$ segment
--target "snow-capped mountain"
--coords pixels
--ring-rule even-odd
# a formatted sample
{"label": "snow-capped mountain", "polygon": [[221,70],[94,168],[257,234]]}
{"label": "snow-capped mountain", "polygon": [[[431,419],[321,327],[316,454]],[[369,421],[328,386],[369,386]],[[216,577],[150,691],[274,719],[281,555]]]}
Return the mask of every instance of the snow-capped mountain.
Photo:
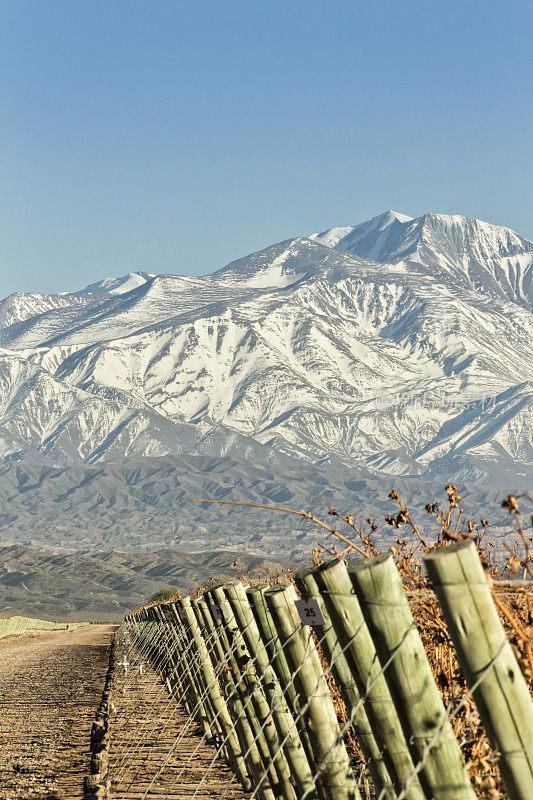
{"label": "snow-capped mountain", "polygon": [[331,247],[383,263],[392,263],[409,268],[443,281],[451,278],[456,285],[482,292],[494,297],[505,298],[533,310],[533,244],[509,229],[457,215],[426,214],[416,220],[392,210],[361,224],[347,228],[336,228],[311,236],[314,240]]}
{"label": "snow-capped mountain", "polygon": [[79,293],[83,295],[91,294],[104,295],[102,296],[124,294],[148,282],[152,278],[156,276],[147,272],[131,272],[124,276],[117,278],[107,278],[91,284]]}
{"label": "snow-capped mountain", "polygon": [[86,305],[94,302],[97,297],[108,297],[127,293],[133,289],[143,285],[155,276],[144,272],[137,272],[116,278],[108,278],[94,283],[79,292],[54,294],[22,292],[15,293],[0,301],[0,328],[9,326],[16,322],[23,321],[40,315],[53,309],[65,309],[69,307]]}
{"label": "snow-capped mountain", "polygon": [[416,219],[389,212],[364,223],[278,243],[203,277],[135,273],[94,283],[79,292],[56,295],[18,293],[0,303],[0,456],[7,464],[22,459],[58,465],[99,461],[126,456],[191,455],[234,455],[262,462],[296,458],[319,464],[357,465],[378,474],[417,476],[523,486],[531,472],[533,244],[510,230],[463,217],[428,214]]}

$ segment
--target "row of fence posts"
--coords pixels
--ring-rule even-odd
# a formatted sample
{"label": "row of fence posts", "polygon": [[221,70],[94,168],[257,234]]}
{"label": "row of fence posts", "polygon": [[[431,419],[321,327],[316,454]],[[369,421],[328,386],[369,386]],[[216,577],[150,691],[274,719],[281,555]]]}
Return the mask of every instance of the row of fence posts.
{"label": "row of fence posts", "polygon": [[[390,555],[362,560],[348,567],[341,558],[295,574],[300,601],[293,584],[245,587],[240,581],[208,590],[203,596],[147,607],[125,618],[126,630],[134,642],[142,645],[155,625],[164,635],[148,651],[150,659],[161,666],[170,692],[185,699],[185,707],[224,754],[245,791],[264,800],[352,800],[360,797],[361,787],[386,800],[471,800],[475,797],[450,720],[437,687],[397,569]],[[511,800],[533,800],[533,701],[498,615],[474,543],[468,540],[429,554],[424,562],[444,614],[462,671],[478,708]],[[354,733],[365,762],[365,781],[357,780],[342,736],[348,728]],[[330,688],[330,674],[345,704],[347,719],[344,725],[338,721]],[[169,659],[161,660],[160,647],[167,648]]]}

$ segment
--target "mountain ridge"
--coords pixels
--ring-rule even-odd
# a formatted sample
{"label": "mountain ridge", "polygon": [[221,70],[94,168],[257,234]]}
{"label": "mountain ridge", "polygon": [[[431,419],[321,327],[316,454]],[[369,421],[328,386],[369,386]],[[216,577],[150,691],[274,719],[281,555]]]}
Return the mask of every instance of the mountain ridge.
{"label": "mountain ridge", "polygon": [[[207,504],[190,500],[222,500],[264,504],[314,512],[319,519],[326,519],[329,504],[353,515],[363,527],[368,517],[376,522],[374,540],[387,547],[393,530],[383,520],[396,509],[388,494],[393,488],[406,502],[419,528],[429,536],[435,533],[439,522],[424,509],[427,502],[442,502],[446,495],[442,482],[401,476],[387,478],[364,468],[329,464],[322,466],[284,457],[264,465],[245,457],[184,455],[158,457],[131,457],[65,467],[56,467],[23,463],[0,469],[0,547],[17,545],[61,554],[106,552],[110,549],[140,553],[166,548],[187,552],[210,552],[224,547],[256,557],[267,555],[275,560],[308,558],[314,546],[331,547],[335,541],[322,529],[292,515],[242,506]],[[500,507],[504,491],[487,486],[478,486],[462,481],[460,487],[466,518],[478,521],[481,515],[490,521],[491,540],[496,541],[512,529],[508,513]]]}
{"label": "mountain ridge", "polygon": [[[533,316],[530,309],[533,244],[510,230],[455,215],[425,215],[416,219],[387,211],[367,222],[274,244],[203,277],[130,273],[122,278],[102,280],[67,295],[19,294],[0,302],[0,460],[7,464],[28,460],[62,466],[125,457],[206,454],[244,456],[265,463],[290,457],[317,464],[358,465],[384,476],[403,474],[445,480],[526,482],[530,479],[533,447],[531,440]],[[378,396],[388,396],[388,403],[379,405]]]}
{"label": "mountain ridge", "polygon": [[189,553],[169,548],[143,553],[109,551],[87,554],[63,552],[59,553],[17,545],[0,547],[0,606],[4,612],[35,616],[46,619],[95,620],[115,619],[120,621],[125,614],[149,600],[155,594],[169,589],[187,592],[202,585],[214,577],[224,580],[238,578],[238,567],[253,578],[260,579],[280,574],[284,564],[239,551],[223,550]]}
{"label": "mountain ridge", "polygon": [[[393,212],[387,212],[364,223],[349,228],[335,229],[312,235],[315,241],[329,242],[329,246],[381,262],[407,262],[424,270],[436,270],[439,276],[450,274],[464,285],[478,291],[491,291],[533,310],[533,243],[509,229],[476,219],[470,219],[461,215],[425,214],[415,219]],[[338,239],[334,231],[344,231]],[[446,247],[442,247],[442,240],[446,241]]]}

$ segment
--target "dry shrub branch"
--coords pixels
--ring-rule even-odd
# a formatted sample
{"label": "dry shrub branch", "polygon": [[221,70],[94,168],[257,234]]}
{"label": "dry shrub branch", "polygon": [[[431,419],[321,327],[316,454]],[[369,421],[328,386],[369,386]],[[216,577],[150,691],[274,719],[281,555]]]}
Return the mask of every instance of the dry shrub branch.
{"label": "dry shrub branch", "polygon": [[[508,495],[502,503],[514,520],[517,536],[512,544],[503,543],[508,555],[503,562],[494,542],[488,538],[489,521],[483,518],[476,521],[468,520],[460,505],[461,498],[455,485],[451,484],[445,487],[446,499],[442,506],[437,502],[428,502],[424,510],[438,522],[437,534],[431,539],[420,524],[416,524],[404,500],[393,489],[388,496],[397,504],[397,512],[384,517],[387,525],[398,530],[399,535],[389,548],[398,567],[437,684],[441,692],[445,706],[454,709],[463,704],[453,719],[453,726],[477,795],[484,800],[495,800],[506,797],[497,764],[497,757],[491,748],[477,711],[460,670],[441,610],[423,569],[422,556],[468,537],[474,541],[491,587],[494,600],[520,666],[531,690],[533,685],[533,583],[529,586],[526,578],[533,578],[533,514],[526,531],[518,501],[533,502],[528,495]],[[377,522],[369,518],[359,522],[354,512],[344,513],[328,504],[328,514],[350,529],[349,537],[316,517],[313,513],[275,506],[227,501],[198,500],[191,502],[221,503],[267,509],[295,515],[319,526],[326,533],[326,537],[340,543],[340,547],[329,543],[313,549],[313,564],[321,564],[325,555],[344,558],[347,562],[356,553],[363,557],[373,557],[383,552],[376,540]],[[354,736],[348,735],[345,740],[359,774],[362,766],[362,756]],[[330,687],[340,721],[346,722],[346,712],[333,678],[329,673]],[[290,568],[283,576],[274,577],[270,582],[293,579]]]}

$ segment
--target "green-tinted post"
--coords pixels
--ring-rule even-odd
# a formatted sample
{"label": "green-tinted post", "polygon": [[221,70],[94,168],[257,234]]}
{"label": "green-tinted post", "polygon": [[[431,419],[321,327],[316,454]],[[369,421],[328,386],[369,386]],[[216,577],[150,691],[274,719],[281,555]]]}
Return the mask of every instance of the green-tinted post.
{"label": "green-tinted post", "polygon": [[333,703],[310,628],[302,625],[295,604],[297,598],[294,586],[278,586],[266,591],[265,597],[273,618],[292,673],[292,679],[299,695],[301,714],[307,727],[314,755],[314,765],[317,776],[317,785],[322,789],[327,800],[359,800],[360,796],[342,737]]}
{"label": "green-tinted post", "polygon": [[[188,659],[179,658],[179,666],[183,687],[185,691],[185,700],[184,705],[188,713],[193,713],[196,708],[195,716],[199,723],[203,725],[205,734],[207,733],[205,713],[198,708],[198,697],[196,689],[189,665]],[[166,621],[161,610],[154,606],[154,613],[158,615],[160,619],[160,624],[164,632],[168,631],[170,623]]]}
{"label": "green-tinted post", "polygon": [[199,655],[187,640],[185,624],[180,618],[176,603],[171,603],[170,608],[174,623],[167,623],[170,631],[174,633],[175,640],[178,650],[178,657],[174,659],[174,670],[177,666],[182,669],[190,686],[191,698],[194,703],[192,709],[198,723],[202,726],[206,739],[211,739],[214,733],[209,722],[210,715],[207,707],[208,699],[204,694],[204,689],[201,678],[202,675],[199,662]]}
{"label": "green-tinted post", "polygon": [[238,625],[247,645],[249,652],[255,651],[255,662],[265,695],[272,711],[272,715],[279,739],[283,744],[284,751],[300,796],[307,792],[310,800],[317,800],[318,796],[313,784],[313,777],[306,754],[301,742],[298,730],[261,635],[244,587],[240,582],[226,588],[226,594]]}
{"label": "green-tinted post", "polygon": [[299,714],[297,691],[292,680],[292,674],[273,619],[265,598],[266,587],[249,587],[246,591],[247,596],[263,642],[275,672],[299,733],[300,739],[310,765],[314,764],[314,756],[308,732],[304,721]]}
{"label": "green-tinted post", "polygon": [[210,718],[210,725],[212,730],[216,730],[219,742],[223,747],[229,762],[245,791],[251,791],[251,783],[243,757],[240,744],[224,699],[220,691],[219,685],[193,606],[189,597],[185,597],[178,601],[178,606],[186,617],[185,624],[189,641],[194,640],[195,649],[198,655],[199,666],[202,672],[206,696],[209,698]]}
{"label": "green-tinted post", "polygon": [[333,626],[315,578],[316,567],[298,571],[295,576],[295,582],[304,600],[315,600],[318,604],[324,619],[324,623],[315,627],[320,640],[320,646],[326,658],[349,715],[353,715],[353,729],[366,761],[377,795],[390,800],[395,800],[396,792],[386,766],[379,746],[374,736],[355,680],[350,669],[348,662]]}
{"label": "green-tinted post", "polygon": [[531,800],[533,796],[533,701],[499,617],[474,542],[465,540],[429,554],[423,559],[442,608],[461,668],[473,696],[492,745],[499,755],[498,763],[510,800]]}
{"label": "green-tinted post", "polygon": [[[176,660],[176,667],[180,667],[186,661],[194,681],[197,694],[202,703],[210,730],[210,738],[216,737],[220,730],[214,717],[210,702],[210,696],[205,683],[201,656],[195,638],[191,632],[191,626],[187,614],[183,606],[183,599],[172,602],[172,611],[176,621],[175,631],[179,632],[178,653]],[[187,598],[189,605],[191,599]],[[191,609],[189,613],[193,616]],[[177,670],[172,674],[176,675]]]}
{"label": "green-tinted post", "polygon": [[397,793],[406,788],[406,800],[423,800],[424,795],[414,770],[414,766],[393,699],[392,699],[372,637],[369,631],[344,561],[339,558],[317,567],[313,573],[351,674],[364,701],[364,706],[375,738]]}
{"label": "green-tinted post", "polygon": [[176,628],[179,624],[179,619],[177,623],[172,603],[166,603],[157,610],[163,631],[162,646],[168,656],[163,664],[162,662],[162,674],[170,694],[173,692],[173,685],[176,681],[176,668],[179,661],[179,646],[181,642],[181,632]]}
{"label": "green-tinted post", "polygon": [[235,674],[229,663],[229,646],[220,620],[216,620],[211,610],[213,605],[217,605],[212,597],[203,597],[196,605],[202,615],[206,629],[213,642],[218,661],[227,666],[220,674],[220,678],[223,683],[227,706],[233,719],[235,727],[247,765],[255,788],[262,781],[259,791],[264,800],[273,800],[274,796],[269,779],[263,780],[263,774],[265,770],[259,749],[255,740],[249,719],[236,684],[239,676]]}
{"label": "green-tinted post", "polygon": [[215,607],[221,608],[226,600],[220,588],[207,591],[205,595],[217,634],[224,650],[228,665],[231,670],[235,694],[233,702],[240,711],[244,723],[250,736],[249,745],[258,752],[262,768],[256,772],[256,780],[261,780],[261,791],[273,797],[280,792],[279,781],[261,725],[256,715],[249,684],[249,676],[241,671],[238,660],[241,654],[243,645],[241,641],[236,641],[228,636],[224,620],[215,614]]}
{"label": "green-tinted post", "polygon": [[272,785],[276,795],[280,794],[287,800],[297,800],[292,782],[290,770],[274,724],[272,710],[267,701],[259,675],[256,663],[257,643],[245,638],[241,632],[228,597],[228,592],[232,589],[231,585],[215,588],[213,594],[224,610],[224,618],[223,623],[229,643],[235,655],[235,664],[241,674],[240,685],[243,689],[243,698],[253,715],[252,720],[254,733],[257,743],[261,742],[261,748],[264,762],[271,762],[274,766],[278,785]]}
{"label": "green-tinted post", "polygon": [[[183,704],[188,706],[187,695],[183,678],[184,665],[182,663],[183,637],[183,629],[175,623],[172,627],[172,639],[170,645],[173,649],[170,659],[171,667],[166,677],[166,683],[169,693],[174,696],[178,696]],[[176,613],[173,603],[170,607],[172,612],[173,618]]]}
{"label": "green-tinted post", "polygon": [[423,763],[420,773],[420,781],[427,796],[436,800],[474,800],[475,796],[450,722],[446,713],[404,591],[401,579],[391,554],[361,561],[348,569],[382,665],[388,663],[385,674],[414,761]]}

